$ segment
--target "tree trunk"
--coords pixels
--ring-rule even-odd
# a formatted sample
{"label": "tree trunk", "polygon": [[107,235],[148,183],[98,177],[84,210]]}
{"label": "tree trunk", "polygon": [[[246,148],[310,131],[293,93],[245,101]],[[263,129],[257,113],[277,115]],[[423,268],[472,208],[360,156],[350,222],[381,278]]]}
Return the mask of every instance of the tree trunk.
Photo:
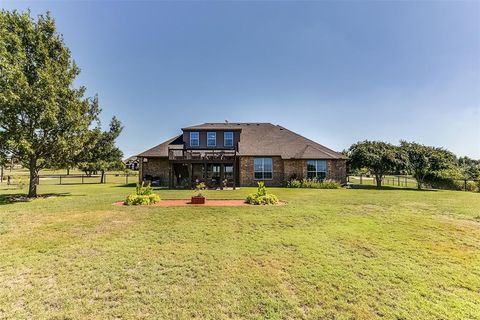
{"label": "tree trunk", "polygon": [[376,179],[376,187],[379,188],[381,187],[382,183],[382,176],[384,175],[379,174],[381,175],[376,174],[378,175],[375,175]]}
{"label": "tree trunk", "polygon": [[71,174],[70,173],[70,169],[71,168],[67,167],[67,175]]}
{"label": "tree trunk", "polygon": [[2,165],[0,168],[0,183],[2,183],[4,179],[4,168]]}
{"label": "tree trunk", "polygon": [[29,198],[33,198],[37,197],[37,185],[38,171],[35,165],[32,166],[32,161],[31,163],[30,172],[30,176],[29,187],[28,196]]}
{"label": "tree trunk", "polygon": [[103,185],[104,181],[104,170],[101,170],[101,179],[100,183],[102,183]]}

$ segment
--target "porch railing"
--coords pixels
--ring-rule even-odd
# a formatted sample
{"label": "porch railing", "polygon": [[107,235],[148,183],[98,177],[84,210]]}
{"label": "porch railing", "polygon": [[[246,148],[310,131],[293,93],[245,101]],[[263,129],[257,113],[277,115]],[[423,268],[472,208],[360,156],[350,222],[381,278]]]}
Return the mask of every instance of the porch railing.
{"label": "porch railing", "polygon": [[169,160],[187,160],[210,161],[234,161],[236,154],[236,150],[198,150],[176,149],[169,149]]}

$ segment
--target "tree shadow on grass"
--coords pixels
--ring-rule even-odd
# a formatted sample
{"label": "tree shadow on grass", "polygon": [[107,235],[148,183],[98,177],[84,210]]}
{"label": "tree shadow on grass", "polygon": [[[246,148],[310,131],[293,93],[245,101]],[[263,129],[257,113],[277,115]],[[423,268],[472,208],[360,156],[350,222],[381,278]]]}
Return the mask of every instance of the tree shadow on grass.
{"label": "tree shadow on grass", "polygon": [[115,187],[119,187],[124,188],[128,187],[129,188],[136,187],[136,183],[130,183],[126,184],[123,184],[115,185]]}
{"label": "tree shadow on grass", "polygon": [[10,194],[1,194],[0,197],[0,205],[5,205],[14,203],[29,202],[34,201],[37,199],[45,199],[55,197],[64,197],[71,196],[71,194],[69,193],[47,193],[38,195],[38,197],[33,199],[29,198],[27,198],[25,193],[14,193]]}
{"label": "tree shadow on grass", "polygon": [[354,184],[350,185],[351,189],[360,189],[373,190],[400,191],[409,191],[430,192],[436,192],[439,190],[433,189],[421,189],[405,187],[401,187],[383,186],[379,188],[375,186],[371,185],[352,185]]}

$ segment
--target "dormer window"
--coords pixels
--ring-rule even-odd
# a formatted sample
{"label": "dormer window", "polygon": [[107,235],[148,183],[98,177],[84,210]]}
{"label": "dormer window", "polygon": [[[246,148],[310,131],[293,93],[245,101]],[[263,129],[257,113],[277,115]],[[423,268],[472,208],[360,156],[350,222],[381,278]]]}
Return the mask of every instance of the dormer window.
{"label": "dormer window", "polygon": [[190,132],[190,146],[199,146],[199,132]]}
{"label": "dormer window", "polygon": [[207,146],[210,147],[215,147],[216,145],[216,132],[207,132]]}
{"label": "dormer window", "polygon": [[224,132],[224,146],[227,147],[233,147],[233,132]]}

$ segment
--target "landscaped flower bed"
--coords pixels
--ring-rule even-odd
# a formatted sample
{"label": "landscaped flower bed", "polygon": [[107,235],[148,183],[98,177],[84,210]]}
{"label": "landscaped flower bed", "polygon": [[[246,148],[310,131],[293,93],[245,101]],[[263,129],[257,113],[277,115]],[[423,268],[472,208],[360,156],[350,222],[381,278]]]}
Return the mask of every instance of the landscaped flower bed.
{"label": "landscaped flower bed", "polygon": [[137,183],[136,189],[136,193],[128,195],[125,201],[124,200],[124,205],[147,205],[154,204],[160,201],[160,196],[154,193],[152,187],[148,183],[145,187],[142,181],[142,185]]}
{"label": "landscaped flower bed", "polygon": [[279,201],[276,195],[272,194],[267,194],[266,188],[264,184],[264,182],[258,182],[258,188],[256,193],[251,194],[247,196],[246,201],[247,203],[255,205],[273,205],[278,203]]}

